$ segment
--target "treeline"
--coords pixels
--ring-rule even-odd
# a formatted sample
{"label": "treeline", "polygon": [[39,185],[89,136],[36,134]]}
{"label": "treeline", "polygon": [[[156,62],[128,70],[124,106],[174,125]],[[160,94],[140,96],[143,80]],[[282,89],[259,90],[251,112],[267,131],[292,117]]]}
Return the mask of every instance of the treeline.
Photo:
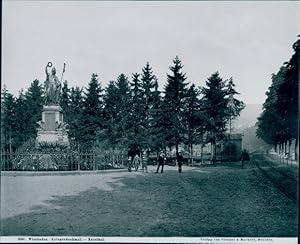
{"label": "treeline", "polygon": [[267,97],[263,105],[263,111],[258,120],[257,124],[258,128],[256,132],[257,136],[262,139],[267,143],[274,146],[275,150],[280,153],[288,153],[290,156],[292,140],[296,141],[294,150],[296,161],[298,158],[297,150],[298,144],[298,128],[299,130],[298,110],[299,102],[298,104],[299,78],[299,56],[300,40],[298,39],[293,45],[294,54],[292,56],[289,61],[284,63],[276,74],[272,74],[272,83],[267,92],[266,93]]}
{"label": "treeline", "polygon": [[[92,74],[91,79],[86,89],[75,87],[70,88],[65,80],[62,89],[61,106],[64,112],[64,120],[68,125],[70,142],[73,148],[88,150],[97,147],[116,149],[129,149],[136,150],[147,149],[155,152],[170,147],[175,147],[178,151],[178,146],[183,143],[191,149],[195,143],[212,143],[214,150],[218,141],[224,139],[228,123],[237,116],[244,107],[244,103],[235,97],[239,94],[235,89],[235,85],[232,78],[225,80],[216,72],[207,79],[205,87],[198,87],[188,82],[181,60],[176,56],[170,69],[163,91],[159,91],[158,82],[149,63],[143,67],[141,73],[133,73],[131,79],[123,74],[119,75],[115,81],[110,81],[103,90],[97,74]],[[43,103],[43,87],[38,80],[34,80],[26,92],[21,91],[18,97],[14,97],[5,88],[2,92],[2,125],[3,145],[5,149],[15,150],[28,140],[36,137],[37,129],[37,123],[41,118]]]}

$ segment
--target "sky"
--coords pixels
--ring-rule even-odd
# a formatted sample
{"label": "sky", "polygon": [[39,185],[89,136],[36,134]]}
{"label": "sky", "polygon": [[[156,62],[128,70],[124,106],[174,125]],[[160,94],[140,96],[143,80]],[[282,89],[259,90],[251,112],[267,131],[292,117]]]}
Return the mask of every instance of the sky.
{"label": "sky", "polygon": [[130,80],[133,73],[141,73],[143,67],[149,62],[159,83],[159,89],[163,90],[172,61],[177,54],[184,65],[183,70],[186,74],[189,82],[201,86],[205,86],[205,82],[212,73],[218,71],[223,79],[233,78],[236,88],[241,94],[238,98],[249,104],[263,103],[266,97],[265,93],[271,84],[271,74],[276,73],[284,62],[289,60],[293,52],[292,46],[300,32],[300,2],[292,1],[279,2],[275,1],[254,1],[250,2],[242,1],[193,1],[189,2],[179,1],[77,1],[21,1],[3,0],[2,5],[2,62],[1,83],[6,85],[9,92],[17,96],[21,89],[27,90],[33,80],[45,81],[45,67],[50,60],[56,68],[58,77],[61,78],[63,63],[67,63],[63,79],[68,81],[69,87],[87,87],[92,73],[97,73],[102,87],[104,89],[110,80],[116,80],[119,74],[124,73]]}

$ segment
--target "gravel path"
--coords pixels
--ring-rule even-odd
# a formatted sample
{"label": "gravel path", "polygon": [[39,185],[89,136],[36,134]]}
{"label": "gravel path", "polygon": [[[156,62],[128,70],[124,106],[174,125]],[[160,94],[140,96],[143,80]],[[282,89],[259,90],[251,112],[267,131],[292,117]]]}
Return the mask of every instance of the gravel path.
{"label": "gravel path", "polygon": [[[241,169],[239,164],[225,164],[214,167],[200,167],[196,168],[184,167],[182,175],[178,173],[176,168],[167,166],[164,173],[154,174],[155,168],[150,166],[149,173],[145,175],[141,172],[116,172],[104,174],[54,176],[1,176],[1,225],[2,235],[28,235],[115,236],[231,236],[251,236],[286,237],[297,236],[298,225],[297,214],[297,201],[288,197],[256,166],[257,161],[264,164],[262,157],[248,163]],[[275,170],[266,163],[263,169]],[[275,181],[276,174],[272,174]],[[298,169],[289,169],[293,171]]]}

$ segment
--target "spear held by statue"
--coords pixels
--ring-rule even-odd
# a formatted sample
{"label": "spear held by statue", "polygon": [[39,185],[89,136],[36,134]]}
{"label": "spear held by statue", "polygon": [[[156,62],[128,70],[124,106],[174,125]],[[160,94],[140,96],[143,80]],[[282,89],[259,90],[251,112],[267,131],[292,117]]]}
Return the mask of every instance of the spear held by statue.
{"label": "spear held by statue", "polygon": [[61,82],[63,82],[63,75],[65,71],[66,64],[64,62],[63,69],[61,78]]}

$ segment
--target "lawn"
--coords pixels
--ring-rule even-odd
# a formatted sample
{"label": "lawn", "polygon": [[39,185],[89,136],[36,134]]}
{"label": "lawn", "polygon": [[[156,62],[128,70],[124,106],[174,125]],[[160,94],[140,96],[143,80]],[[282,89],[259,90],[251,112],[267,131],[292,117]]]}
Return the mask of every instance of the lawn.
{"label": "lawn", "polygon": [[[214,167],[210,166],[193,168],[187,166],[183,167],[183,173],[179,174],[174,167],[168,166],[164,173],[154,174],[155,168],[151,166],[148,174],[140,172],[114,172],[105,174],[50,176],[2,176],[1,183],[1,223],[2,235],[85,236],[129,236],[146,237],[179,236],[193,237],[202,236],[293,237],[298,235],[297,201],[282,192],[263,171],[257,168],[255,162],[264,163],[263,159],[257,159],[246,163],[244,170],[237,164],[224,164]],[[266,164],[264,168],[267,172],[275,169]],[[296,180],[291,187],[296,190],[297,184]],[[271,174],[275,180],[276,174]],[[288,169],[294,171],[298,169]]]}

